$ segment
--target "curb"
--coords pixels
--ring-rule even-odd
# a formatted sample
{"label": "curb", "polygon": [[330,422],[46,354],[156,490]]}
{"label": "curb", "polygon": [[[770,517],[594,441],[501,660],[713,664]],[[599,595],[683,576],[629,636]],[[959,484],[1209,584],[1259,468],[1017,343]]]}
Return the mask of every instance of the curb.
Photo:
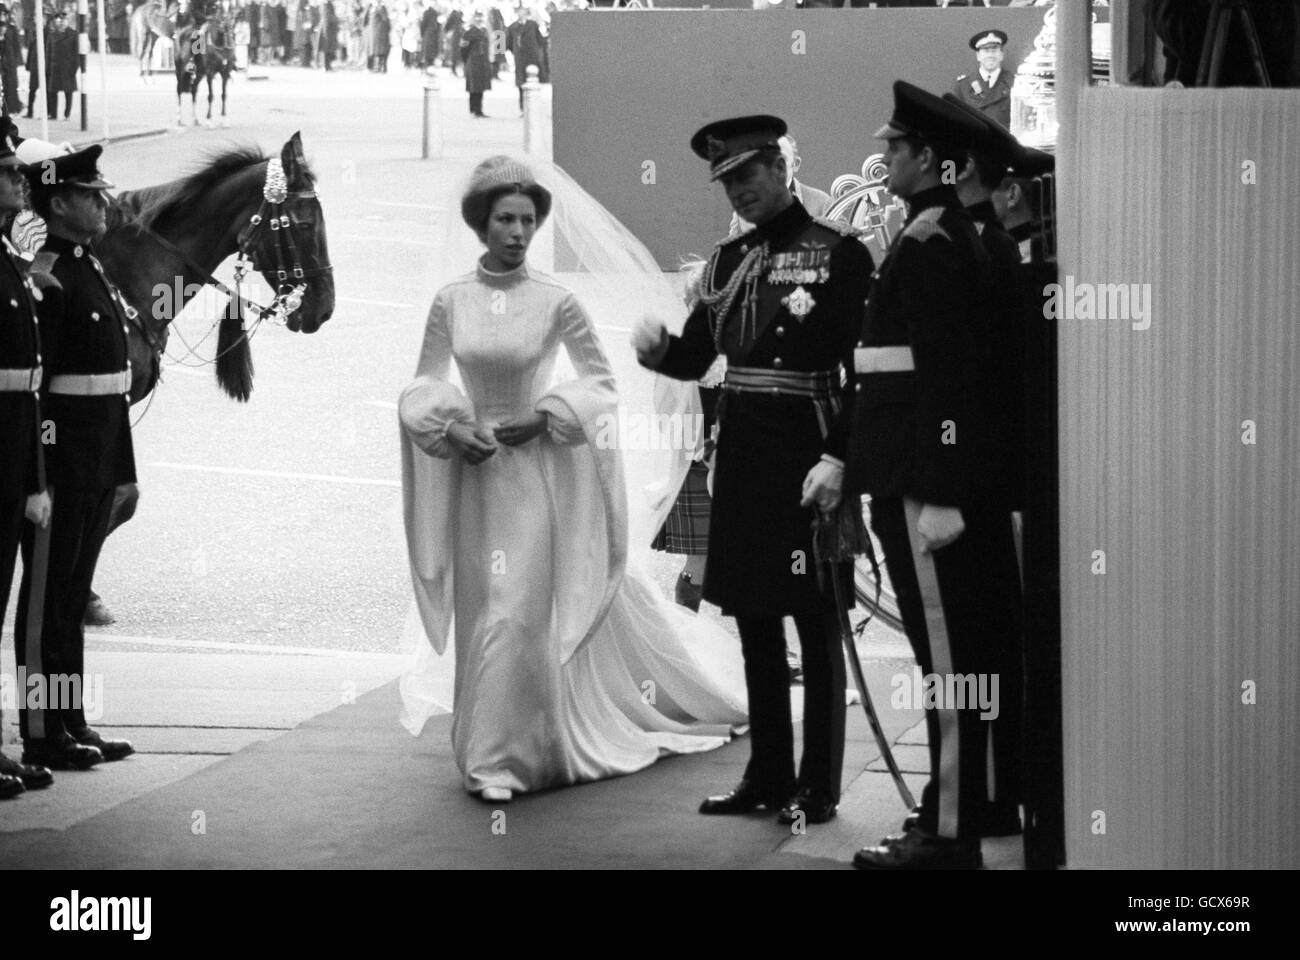
{"label": "curb", "polygon": [[107,144],[168,134],[171,128],[167,127],[158,127],[116,135],[112,135],[106,138],[99,136],[88,136],[84,139],[71,139],[67,141],[76,149],[81,149],[94,144]]}

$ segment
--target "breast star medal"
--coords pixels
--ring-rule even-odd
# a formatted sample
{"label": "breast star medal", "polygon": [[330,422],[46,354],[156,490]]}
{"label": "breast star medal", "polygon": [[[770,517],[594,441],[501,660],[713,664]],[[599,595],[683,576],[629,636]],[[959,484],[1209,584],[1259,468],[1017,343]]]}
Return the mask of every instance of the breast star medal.
{"label": "breast star medal", "polygon": [[782,298],[782,303],[793,317],[801,321],[810,314],[816,303],[813,297],[801,284],[788,295]]}

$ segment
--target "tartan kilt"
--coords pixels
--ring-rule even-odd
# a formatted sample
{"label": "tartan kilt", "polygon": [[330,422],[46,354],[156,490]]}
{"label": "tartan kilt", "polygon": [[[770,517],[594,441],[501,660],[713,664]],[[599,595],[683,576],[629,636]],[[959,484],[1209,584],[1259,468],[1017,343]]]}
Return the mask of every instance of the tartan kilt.
{"label": "tartan kilt", "polygon": [[706,555],[708,550],[711,504],[707,488],[707,465],[698,461],[691,464],[678,495],[661,528],[651,544],[652,549],[673,554],[692,555]]}

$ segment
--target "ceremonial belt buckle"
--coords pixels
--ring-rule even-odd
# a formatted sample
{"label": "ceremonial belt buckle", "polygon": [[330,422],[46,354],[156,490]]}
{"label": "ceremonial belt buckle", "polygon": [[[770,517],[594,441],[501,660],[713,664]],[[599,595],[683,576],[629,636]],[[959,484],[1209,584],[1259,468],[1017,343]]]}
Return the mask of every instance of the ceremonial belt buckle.
{"label": "ceremonial belt buckle", "polygon": [[98,374],[65,374],[53,376],[49,384],[50,394],[77,396],[108,396],[127,393],[131,384],[131,373],[129,369],[117,372]]}
{"label": "ceremonial belt buckle", "polygon": [[854,352],[854,369],[856,374],[864,374],[915,371],[913,353],[909,346],[887,346],[877,347],[856,348]]}
{"label": "ceremonial belt buckle", "polygon": [[32,368],[0,369],[0,392],[11,392],[34,393],[40,389],[43,377],[43,369],[40,365]]}

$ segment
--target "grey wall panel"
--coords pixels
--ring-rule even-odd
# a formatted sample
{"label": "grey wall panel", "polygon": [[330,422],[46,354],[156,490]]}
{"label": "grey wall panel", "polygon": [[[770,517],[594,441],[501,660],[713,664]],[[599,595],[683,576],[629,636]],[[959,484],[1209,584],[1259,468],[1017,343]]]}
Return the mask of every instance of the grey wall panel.
{"label": "grey wall panel", "polygon": [[[799,142],[805,164],[799,178],[826,191],[834,177],[859,170],[866,156],[884,147],[870,136],[892,113],[892,82],[900,77],[939,93],[950,90],[956,77],[977,67],[967,40],[979,30],[1002,29],[1011,36],[1004,69],[1011,69],[1025,58],[1042,23],[1042,9],[895,9],[739,10],[639,10],[556,14],[552,28],[554,159],[638,235],[664,267],[675,267],[682,255],[706,255],[726,230],[731,210],[719,187],[708,182],[707,166],[690,151],[687,141],[698,127],[714,118],[767,111],[786,118]],[[653,163],[654,184],[642,183],[648,163]],[[802,31],[803,53],[796,53],[797,31]]]}

